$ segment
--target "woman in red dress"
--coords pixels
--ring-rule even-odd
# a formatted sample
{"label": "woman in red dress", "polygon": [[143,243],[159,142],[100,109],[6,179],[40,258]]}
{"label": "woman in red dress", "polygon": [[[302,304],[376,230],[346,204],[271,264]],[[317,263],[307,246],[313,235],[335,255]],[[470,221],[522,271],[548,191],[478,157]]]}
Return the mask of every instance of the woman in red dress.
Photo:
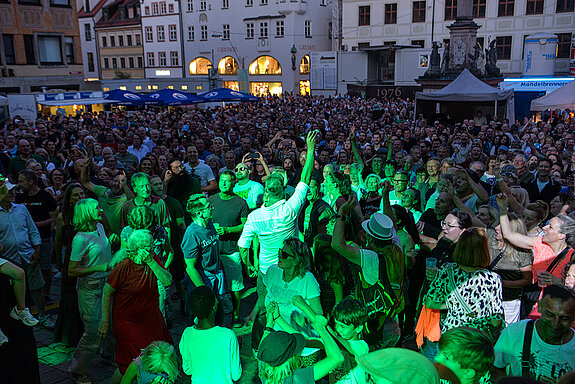
{"label": "woman in red dress", "polygon": [[125,253],[126,258],[117,264],[110,273],[105,286],[102,302],[102,318],[99,330],[103,335],[109,329],[111,303],[114,302],[112,314],[113,332],[116,344],[116,361],[119,371],[115,372],[112,382],[118,381],[119,374],[123,375],[132,361],[140,355],[142,349],[147,347],[152,341],[165,341],[173,344],[172,338],[167,328],[159,306],[158,280],[165,286],[169,286],[171,282],[171,275],[159,262],[156,256],[152,256],[153,238],[148,230],[135,230],[128,240],[128,249]]}

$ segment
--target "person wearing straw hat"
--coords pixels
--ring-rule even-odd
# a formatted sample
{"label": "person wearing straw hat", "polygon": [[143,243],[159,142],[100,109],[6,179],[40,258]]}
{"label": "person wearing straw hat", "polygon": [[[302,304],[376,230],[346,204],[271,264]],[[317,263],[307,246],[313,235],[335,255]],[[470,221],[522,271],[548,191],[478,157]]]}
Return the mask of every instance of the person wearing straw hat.
{"label": "person wearing straw hat", "polygon": [[340,207],[332,238],[332,248],[353,263],[360,266],[359,277],[360,284],[356,287],[356,297],[367,305],[369,317],[366,326],[364,338],[371,348],[393,347],[399,340],[400,334],[397,317],[404,307],[403,286],[405,275],[405,264],[403,252],[395,239],[397,234],[394,228],[394,215],[389,203],[389,195],[390,185],[387,181],[384,187],[382,200],[386,214],[378,212],[362,223],[367,239],[367,250],[347,243],[344,233],[344,221],[357,203],[354,193],[344,205]]}

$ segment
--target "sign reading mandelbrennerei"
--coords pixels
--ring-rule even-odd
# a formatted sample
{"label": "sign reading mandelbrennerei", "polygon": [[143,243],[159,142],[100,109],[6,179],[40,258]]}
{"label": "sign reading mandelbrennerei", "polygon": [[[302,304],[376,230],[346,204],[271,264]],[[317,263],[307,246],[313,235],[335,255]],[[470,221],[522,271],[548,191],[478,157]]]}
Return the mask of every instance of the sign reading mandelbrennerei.
{"label": "sign reading mandelbrennerei", "polygon": [[311,90],[333,90],[337,89],[337,52],[333,51],[325,51],[321,52],[310,52],[310,86]]}

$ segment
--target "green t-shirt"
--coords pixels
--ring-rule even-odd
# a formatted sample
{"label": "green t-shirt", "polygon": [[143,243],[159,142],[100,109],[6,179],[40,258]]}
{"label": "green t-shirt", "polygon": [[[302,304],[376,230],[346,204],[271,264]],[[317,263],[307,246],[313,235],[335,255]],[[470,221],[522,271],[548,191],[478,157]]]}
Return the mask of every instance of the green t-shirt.
{"label": "green t-shirt", "polygon": [[112,191],[107,187],[98,185],[94,185],[94,194],[98,197],[98,201],[110,225],[111,230],[116,234],[120,235],[122,229],[121,226],[121,211],[122,207],[128,200],[125,194],[114,196],[112,195]]}

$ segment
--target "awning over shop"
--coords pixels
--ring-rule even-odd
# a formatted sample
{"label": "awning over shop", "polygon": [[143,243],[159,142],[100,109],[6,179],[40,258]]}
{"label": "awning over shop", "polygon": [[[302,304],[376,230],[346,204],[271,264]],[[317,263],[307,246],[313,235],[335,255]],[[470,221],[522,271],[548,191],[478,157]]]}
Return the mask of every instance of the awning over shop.
{"label": "awning over shop", "polygon": [[90,99],[85,99],[65,100],[43,101],[38,101],[39,104],[49,106],[61,106],[80,105],[103,104],[115,103],[118,101],[101,98],[92,98]]}
{"label": "awning over shop", "polygon": [[54,93],[45,93],[36,95],[36,102],[39,104],[49,106],[61,106],[82,105],[103,104],[117,102],[113,100],[106,99],[101,91],[97,91],[95,92],[76,92]]}

